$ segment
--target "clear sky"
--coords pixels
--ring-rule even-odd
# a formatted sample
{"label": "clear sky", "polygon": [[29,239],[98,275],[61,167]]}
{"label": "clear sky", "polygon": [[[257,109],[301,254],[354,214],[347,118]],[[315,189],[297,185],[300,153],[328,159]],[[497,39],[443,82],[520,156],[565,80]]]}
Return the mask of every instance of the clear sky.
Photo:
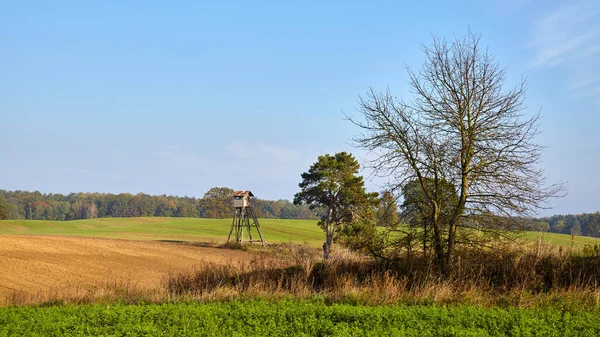
{"label": "clear sky", "polygon": [[[542,111],[540,143],[547,146],[542,161],[549,182],[566,181],[570,193],[547,214],[596,212],[600,206],[600,1],[371,1],[253,1],[249,2],[201,1],[4,1],[0,2],[0,189],[38,190],[47,193],[94,192],[167,194],[201,197],[210,187],[221,186],[253,190],[258,197],[268,199],[292,199],[303,172],[322,154],[348,150],[362,160],[365,154],[349,145],[349,140],[357,131],[341,113],[356,113],[356,97],[372,87],[378,90],[388,87],[398,96],[409,97],[405,65],[418,70],[424,59],[419,44],[429,44],[433,33],[449,38],[470,31],[482,34],[482,41],[508,71],[508,86],[515,83],[523,76],[528,76],[527,104],[531,113]],[[377,191],[382,181],[368,179],[368,189]]]}

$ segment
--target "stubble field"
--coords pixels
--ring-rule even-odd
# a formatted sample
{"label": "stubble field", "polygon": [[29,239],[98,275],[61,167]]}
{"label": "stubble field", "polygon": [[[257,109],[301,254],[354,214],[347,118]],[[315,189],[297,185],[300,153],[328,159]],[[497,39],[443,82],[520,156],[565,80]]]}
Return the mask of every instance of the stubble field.
{"label": "stubble field", "polygon": [[206,264],[229,264],[250,259],[250,253],[238,250],[230,250],[173,243],[79,237],[26,235],[0,235],[0,304],[14,303],[43,302],[50,299],[63,297],[70,298],[109,295],[104,293],[111,291],[160,292],[166,277],[171,274],[189,271]]}
{"label": "stubble field", "polygon": [[[68,221],[0,220],[0,305],[11,303],[39,303],[56,298],[67,298],[73,301],[82,298],[118,297],[117,292],[152,294],[163,297],[164,282],[170,275],[185,272],[189,272],[207,265],[233,264],[252,260],[255,254],[246,251],[218,248],[227,238],[231,223],[230,219],[141,218],[117,218]],[[302,221],[262,219],[260,223],[264,236],[269,243],[294,242],[314,247],[319,245],[321,234],[314,221]]]}

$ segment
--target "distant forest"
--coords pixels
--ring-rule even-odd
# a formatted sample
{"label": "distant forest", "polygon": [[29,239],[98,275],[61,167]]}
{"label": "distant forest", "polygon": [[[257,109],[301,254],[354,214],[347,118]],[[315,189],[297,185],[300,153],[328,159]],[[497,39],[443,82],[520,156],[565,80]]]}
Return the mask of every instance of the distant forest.
{"label": "distant forest", "polygon": [[595,237],[600,237],[600,212],[595,213],[571,215],[557,215],[534,220],[533,230],[544,231],[567,234],[588,236]]}
{"label": "distant forest", "polygon": [[[94,193],[46,194],[38,192],[0,190],[0,203],[4,204],[5,216],[0,218],[40,220],[70,220],[113,217],[155,217],[228,218],[233,217],[234,211],[232,200],[233,189],[223,187],[215,187],[206,192],[202,198],[169,196],[163,195],[156,196],[140,193],[135,195],[127,193],[115,194]],[[305,205],[296,205],[286,200],[272,200],[254,199],[251,202],[257,216],[263,218],[302,219],[318,219],[317,214]]]}
{"label": "distant forest", "polygon": [[[0,190],[0,204],[4,204],[5,212],[0,211],[0,218],[42,220],[69,220],[114,217],[153,217],[233,218],[232,189],[224,187],[213,187],[200,198],[170,196],[162,195],[156,196],[140,193],[135,195],[127,193],[115,194],[94,193],[46,194],[38,192]],[[567,234],[600,237],[600,212],[595,213],[572,215],[557,215],[532,220],[529,229],[536,231],[544,231]],[[295,205],[287,200],[273,200],[253,199],[252,205],[257,216],[263,218],[300,219],[319,219],[318,214],[304,205]]]}

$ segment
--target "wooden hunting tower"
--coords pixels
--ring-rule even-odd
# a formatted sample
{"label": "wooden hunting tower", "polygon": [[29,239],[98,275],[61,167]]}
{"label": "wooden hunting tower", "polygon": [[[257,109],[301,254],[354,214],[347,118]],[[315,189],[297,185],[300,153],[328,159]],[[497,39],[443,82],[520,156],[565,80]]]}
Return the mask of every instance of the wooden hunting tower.
{"label": "wooden hunting tower", "polygon": [[[251,191],[235,191],[233,195],[233,203],[235,211],[231,228],[229,234],[227,242],[231,240],[232,235],[235,231],[235,241],[239,243],[244,243],[244,227],[247,230],[250,243],[261,242],[263,246],[266,243],[261,233],[259,223],[256,217],[250,202],[250,197],[254,197]],[[253,226],[256,230],[260,239],[254,240],[252,234],[252,230]]]}

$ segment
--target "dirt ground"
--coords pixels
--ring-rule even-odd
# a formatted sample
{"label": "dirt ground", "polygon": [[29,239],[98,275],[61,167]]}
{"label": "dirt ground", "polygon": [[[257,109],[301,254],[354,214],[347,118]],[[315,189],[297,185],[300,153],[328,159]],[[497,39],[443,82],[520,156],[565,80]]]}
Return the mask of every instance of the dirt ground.
{"label": "dirt ground", "polygon": [[36,295],[40,298],[69,293],[111,285],[140,289],[159,289],[167,276],[171,273],[193,270],[195,266],[207,263],[222,264],[251,259],[248,252],[207,247],[201,247],[175,243],[110,239],[51,236],[16,235],[0,235],[0,302],[14,302],[14,296]]}

